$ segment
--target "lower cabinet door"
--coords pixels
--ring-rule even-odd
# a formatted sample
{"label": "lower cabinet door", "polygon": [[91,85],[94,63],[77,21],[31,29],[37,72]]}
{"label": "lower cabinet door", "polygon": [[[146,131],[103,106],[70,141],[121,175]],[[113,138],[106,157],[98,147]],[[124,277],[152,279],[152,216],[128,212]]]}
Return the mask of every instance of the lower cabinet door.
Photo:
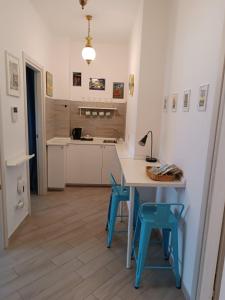
{"label": "lower cabinet door", "polygon": [[120,183],[121,170],[119,160],[116,151],[115,145],[104,145],[103,148],[103,153],[102,158],[103,156],[102,163],[102,184],[110,184],[110,173],[112,173],[118,183]]}
{"label": "lower cabinet door", "polygon": [[64,189],[65,185],[65,147],[63,146],[58,146],[50,145],[52,146],[48,146],[48,188],[63,189]]}
{"label": "lower cabinet door", "polygon": [[67,149],[67,155],[66,182],[69,184],[101,184],[101,179],[102,157],[102,146],[98,145],[69,145]]}

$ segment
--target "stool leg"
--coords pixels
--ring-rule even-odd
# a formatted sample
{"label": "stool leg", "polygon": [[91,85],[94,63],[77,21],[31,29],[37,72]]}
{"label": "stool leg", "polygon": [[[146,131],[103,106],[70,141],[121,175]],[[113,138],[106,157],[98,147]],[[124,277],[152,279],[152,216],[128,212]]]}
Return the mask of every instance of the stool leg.
{"label": "stool leg", "polygon": [[140,234],[140,228],[141,224],[139,216],[137,216],[135,230],[133,239],[132,252],[132,258],[134,257],[135,249],[136,242],[138,241]]}
{"label": "stool leg", "polygon": [[110,217],[108,225],[108,232],[107,243],[107,247],[110,248],[112,243],[112,240],[114,232],[116,220],[118,208],[119,202],[117,198],[113,196],[112,197],[110,213]]}
{"label": "stool leg", "polygon": [[143,222],[142,221],[141,227],[140,240],[139,242],[138,255],[136,263],[136,270],[135,283],[135,287],[136,289],[139,288],[143,271],[146,258],[151,234],[151,227],[145,223]]}
{"label": "stool leg", "polygon": [[169,241],[170,229],[162,229],[163,237],[163,245],[164,257],[167,261],[169,258]]}
{"label": "stool leg", "polygon": [[176,282],[176,288],[180,289],[181,287],[181,278],[179,273],[179,269],[178,252],[178,234],[177,227],[174,227],[172,230],[172,239],[173,255],[174,261],[173,266],[175,274]]}
{"label": "stool leg", "polygon": [[110,218],[111,205],[112,199],[112,193],[111,193],[109,202],[108,211],[107,217],[107,221],[105,229],[107,232],[108,228],[108,225]]}

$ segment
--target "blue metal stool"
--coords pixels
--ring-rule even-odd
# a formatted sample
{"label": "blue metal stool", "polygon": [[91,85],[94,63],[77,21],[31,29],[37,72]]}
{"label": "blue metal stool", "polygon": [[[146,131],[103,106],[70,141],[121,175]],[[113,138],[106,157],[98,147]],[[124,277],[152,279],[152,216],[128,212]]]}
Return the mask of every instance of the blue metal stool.
{"label": "blue metal stool", "polygon": [[[123,201],[125,201],[123,202],[129,201],[129,188],[125,187],[123,187],[117,183],[115,179],[111,173],[110,177],[112,188],[112,190],[109,203],[108,214],[107,220],[106,229],[108,231],[107,240],[107,247],[109,248],[111,247],[113,235],[115,230],[116,218],[119,217],[128,217],[126,216],[119,216],[117,215],[118,211],[119,203]],[[134,228],[135,226],[139,207],[139,196],[137,191],[135,189],[135,193],[134,214]]]}
{"label": "blue metal stool", "polygon": [[[184,204],[170,203],[172,204],[160,203],[145,203],[140,206],[138,214],[133,243],[133,247],[132,252],[136,261],[136,265],[135,288],[139,288],[141,280],[142,273],[144,269],[171,269],[174,271],[176,280],[176,287],[179,288],[181,287],[181,278],[179,273],[178,250],[178,225],[184,208]],[[172,255],[172,260],[173,264],[168,266],[153,265],[145,265],[152,229],[162,229],[163,235],[163,243],[164,255],[166,259],[169,259],[170,255]],[[139,237],[138,254],[137,256],[135,250],[135,245]]]}

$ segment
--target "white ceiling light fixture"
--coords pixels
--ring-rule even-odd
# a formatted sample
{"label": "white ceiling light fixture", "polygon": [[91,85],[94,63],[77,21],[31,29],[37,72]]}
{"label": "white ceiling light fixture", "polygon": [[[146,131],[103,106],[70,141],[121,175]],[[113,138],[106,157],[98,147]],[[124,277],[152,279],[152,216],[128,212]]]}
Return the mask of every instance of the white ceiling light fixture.
{"label": "white ceiling light fixture", "polygon": [[96,52],[94,48],[92,46],[92,37],[90,35],[90,21],[92,20],[92,16],[91,15],[87,15],[86,18],[88,21],[88,36],[86,38],[86,44],[82,51],[82,56],[84,60],[88,63],[88,66],[91,62],[91,61],[95,60],[96,56]]}
{"label": "white ceiling light fixture", "polygon": [[87,4],[87,0],[79,0],[80,4],[82,8],[83,9],[85,8],[83,7]]}

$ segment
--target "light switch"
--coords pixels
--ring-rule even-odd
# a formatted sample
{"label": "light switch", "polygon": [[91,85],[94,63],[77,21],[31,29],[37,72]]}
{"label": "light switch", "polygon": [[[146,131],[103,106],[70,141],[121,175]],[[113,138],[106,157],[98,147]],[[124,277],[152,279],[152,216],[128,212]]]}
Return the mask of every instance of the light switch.
{"label": "light switch", "polygon": [[17,106],[13,106],[12,108],[11,106],[11,118],[13,123],[17,122],[18,118],[18,107]]}

